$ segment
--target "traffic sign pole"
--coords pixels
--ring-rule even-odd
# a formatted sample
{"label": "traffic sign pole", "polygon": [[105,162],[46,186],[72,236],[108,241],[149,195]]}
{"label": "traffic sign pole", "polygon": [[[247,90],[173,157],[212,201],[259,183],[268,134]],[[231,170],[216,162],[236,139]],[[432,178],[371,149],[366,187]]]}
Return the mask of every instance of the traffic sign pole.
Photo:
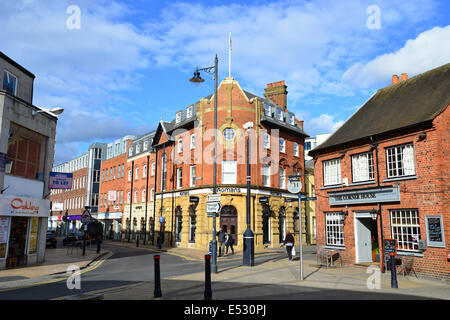
{"label": "traffic sign pole", "polygon": [[298,194],[299,198],[299,242],[300,246],[299,250],[300,264],[300,280],[303,280],[303,261],[302,238],[302,208],[301,197],[301,193]]}

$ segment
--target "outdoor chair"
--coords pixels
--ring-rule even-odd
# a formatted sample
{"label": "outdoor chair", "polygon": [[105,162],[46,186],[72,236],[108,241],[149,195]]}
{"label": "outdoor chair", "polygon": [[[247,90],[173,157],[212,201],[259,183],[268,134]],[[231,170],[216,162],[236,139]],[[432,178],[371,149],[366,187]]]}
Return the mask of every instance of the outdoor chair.
{"label": "outdoor chair", "polygon": [[326,249],[322,246],[318,248],[317,253],[317,265],[323,265],[323,263],[324,261],[327,268],[328,268],[329,265],[331,265],[331,260],[327,249]]}
{"label": "outdoor chair", "polygon": [[408,275],[411,271],[414,272],[415,277],[418,278],[416,273],[414,269],[414,256],[406,256],[402,258],[402,270],[403,276]]}

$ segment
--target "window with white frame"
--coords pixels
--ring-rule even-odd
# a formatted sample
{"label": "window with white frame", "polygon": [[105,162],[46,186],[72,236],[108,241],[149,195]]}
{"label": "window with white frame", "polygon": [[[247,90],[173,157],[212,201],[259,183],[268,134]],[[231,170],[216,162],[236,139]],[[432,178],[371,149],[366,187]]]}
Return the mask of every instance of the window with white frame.
{"label": "window with white frame", "polygon": [[131,181],[132,172],[131,169],[128,171],[128,181]]}
{"label": "window with white frame", "polygon": [[283,114],[283,110],[281,108],[277,108],[276,111],[276,117],[279,121],[283,121],[284,119]]}
{"label": "window with white frame", "polygon": [[352,181],[355,182],[369,181],[374,179],[374,172],[373,155],[371,151],[367,153],[359,154],[351,156],[352,162]]}
{"label": "window with white frame", "polygon": [[324,186],[332,185],[341,184],[341,159],[332,159],[334,160],[323,161],[324,182]]}
{"label": "window with white frame", "polygon": [[193,114],[193,106],[191,106],[187,108],[187,118],[191,118]]}
{"label": "window with white frame", "polygon": [[267,187],[270,187],[270,165],[263,165],[262,170],[263,185]]}
{"label": "window with white frame", "polygon": [[129,191],[127,194],[127,202],[129,205],[130,202],[130,198],[131,194]]}
{"label": "window with white frame", "polygon": [[143,149],[144,151],[148,150],[148,144],[149,142],[148,141],[144,141],[143,145]]}
{"label": "window with white frame", "polygon": [[272,116],[271,111],[271,106],[269,104],[265,103],[264,104],[264,114],[266,117],[270,117]]}
{"label": "window with white frame", "polygon": [[181,121],[181,116],[182,116],[181,112],[177,112],[179,113],[176,113],[176,123],[182,122]]}
{"label": "window with white frame", "polygon": [[161,168],[161,186],[162,190],[166,190],[167,184],[166,186],[167,176],[167,156],[165,155],[163,155],[161,163],[162,167]]}
{"label": "window with white frame", "polygon": [[284,168],[279,168],[279,188],[281,189],[285,189],[286,187],[286,169]]}
{"label": "window with white frame", "polygon": [[196,182],[196,166],[194,165],[193,164],[190,168],[190,186],[195,186]]}
{"label": "window with white frame", "polygon": [[419,251],[419,240],[421,239],[420,232],[420,226],[419,215],[418,210],[414,209],[409,209],[407,210],[390,210],[391,220],[391,233],[393,238],[397,240],[398,250],[414,251]]}
{"label": "window with white frame", "polygon": [[290,115],[289,118],[289,122],[293,127],[295,124],[295,119],[294,115]]}
{"label": "window with white frame", "polygon": [[150,195],[150,199],[153,200],[154,196],[154,188],[151,188],[150,192],[151,190]]}
{"label": "window with white frame", "polygon": [[195,149],[196,145],[195,134],[192,134],[191,136],[190,143],[190,147],[191,149]]}
{"label": "window with white frame", "polygon": [[136,167],[135,170],[135,180],[137,180],[139,176],[139,167]]}
{"label": "window with white frame", "polygon": [[182,187],[182,168],[177,168],[176,172],[177,176],[177,189]]}
{"label": "window with white frame", "polygon": [[223,135],[225,140],[230,141],[232,141],[233,140],[235,136],[235,132],[233,128],[227,128],[223,130]]}
{"label": "window with white frame", "polygon": [[146,202],[146,190],[142,190],[142,203]]}
{"label": "window with white frame", "polygon": [[182,153],[183,149],[182,140],[181,138],[179,139],[178,140],[178,153]]}
{"label": "window with white frame", "polygon": [[134,196],[133,203],[137,203],[138,193],[137,189],[134,193]]}
{"label": "window with white frame", "polygon": [[17,77],[5,70],[4,73],[3,80],[3,84],[2,88],[6,91],[12,95],[16,95],[17,91]]}
{"label": "window with white frame", "polygon": [[128,154],[130,158],[133,154],[133,149],[131,146],[129,149],[129,153]]}
{"label": "window with white frame", "polygon": [[223,161],[222,162],[222,184],[236,184],[237,182],[237,165],[235,160],[225,160]]}
{"label": "window with white frame", "polygon": [[342,212],[331,212],[329,213],[325,213],[326,243],[327,245],[331,245],[344,246],[344,223],[342,217]]}
{"label": "window with white frame", "polygon": [[296,142],[293,143],[293,148],[294,156],[298,157],[299,155],[299,144]]}
{"label": "window with white frame", "polygon": [[286,143],[284,138],[279,138],[280,146],[280,152],[281,152],[285,153],[286,151]]}
{"label": "window with white frame", "polygon": [[140,144],[137,144],[136,147],[136,154],[140,153]]}
{"label": "window with white frame", "polygon": [[155,174],[155,165],[154,161],[151,165],[151,176],[154,176]]}
{"label": "window with white frame", "polygon": [[407,176],[413,175],[415,174],[414,153],[414,148],[412,143],[405,145],[388,148],[386,150],[387,168],[388,174],[388,178]]}
{"label": "window with white frame", "polygon": [[143,178],[146,178],[147,169],[147,165],[144,165],[143,168]]}
{"label": "window with white frame", "polygon": [[266,132],[264,134],[264,148],[266,149],[270,149],[270,134]]}

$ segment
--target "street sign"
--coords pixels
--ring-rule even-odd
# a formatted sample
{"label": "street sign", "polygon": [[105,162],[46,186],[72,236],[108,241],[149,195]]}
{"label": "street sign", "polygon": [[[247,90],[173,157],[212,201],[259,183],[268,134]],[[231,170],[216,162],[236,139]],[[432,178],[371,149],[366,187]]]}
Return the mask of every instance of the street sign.
{"label": "street sign", "polygon": [[289,179],[288,183],[287,184],[287,188],[290,193],[292,193],[296,194],[300,192],[302,188],[302,184],[301,182],[294,179]]}
{"label": "street sign", "polygon": [[199,201],[199,197],[195,196],[190,196],[190,202],[193,203],[198,203]]}
{"label": "street sign", "polygon": [[285,198],[285,202],[297,202],[298,200],[298,198]]}
{"label": "street sign", "polygon": [[269,197],[260,197],[259,200],[260,203],[268,203],[269,201]]}
{"label": "street sign", "polygon": [[302,196],[301,201],[313,201],[317,200],[317,197],[303,197]]}
{"label": "street sign", "polygon": [[215,213],[219,212],[222,208],[222,206],[220,202],[207,202],[206,205],[206,212],[209,213]]}
{"label": "street sign", "polygon": [[91,215],[89,211],[89,210],[86,209],[83,213],[81,217],[81,223],[89,223],[91,220]]}
{"label": "street sign", "polygon": [[221,194],[213,194],[211,195],[207,195],[207,202],[221,202]]}

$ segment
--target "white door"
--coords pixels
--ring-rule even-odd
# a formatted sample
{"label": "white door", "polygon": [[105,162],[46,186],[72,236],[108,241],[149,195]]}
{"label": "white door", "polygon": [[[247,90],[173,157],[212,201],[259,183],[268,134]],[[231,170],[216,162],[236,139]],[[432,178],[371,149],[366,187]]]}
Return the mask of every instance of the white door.
{"label": "white door", "polygon": [[356,261],[357,263],[372,262],[372,252],[371,235],[371,231],[369,227],[371,222],[370,219],[372,218],[355,218],[355,235]]}

